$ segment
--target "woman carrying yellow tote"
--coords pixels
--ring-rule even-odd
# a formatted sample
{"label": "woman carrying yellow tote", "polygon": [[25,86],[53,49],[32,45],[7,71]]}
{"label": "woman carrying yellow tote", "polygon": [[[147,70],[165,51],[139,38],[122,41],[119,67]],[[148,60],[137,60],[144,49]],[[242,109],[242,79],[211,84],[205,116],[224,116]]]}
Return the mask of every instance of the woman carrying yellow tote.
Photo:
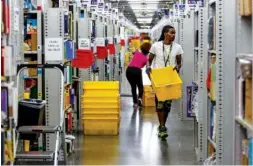
{"label": "woman carrying yellow tote", "polygon": [[[169,25],[167,25],[163,27],[163,28],[161,36],[158,42],[154,43],[151,48],[150,51],[149,59],[146,70],[147,74],[150,75],[152,67],[153,68],[163,68],[169,66],[174,66],[175,71],[176,69],[178,73],[181,67],[181,60],[183,52],[184,54],[182,47],[178,43],[174,42],[176,33],[175,28]],[[168,116],[169,113],[171,109],[171,100],[161,102],[157,100],[157,96],[156,98],[156,109],[159,121],[158,136],[163,139],[168,137],[167,130],[166,126],[165,126]]]}

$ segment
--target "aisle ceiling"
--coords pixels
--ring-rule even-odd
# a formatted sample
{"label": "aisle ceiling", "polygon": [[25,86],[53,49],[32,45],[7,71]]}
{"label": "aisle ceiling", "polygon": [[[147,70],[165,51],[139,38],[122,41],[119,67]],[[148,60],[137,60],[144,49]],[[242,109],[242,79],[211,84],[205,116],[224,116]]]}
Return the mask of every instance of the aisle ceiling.
{"label": "aisle ceiling", "polygon": [[117,2],[117,6],[122,13],[123,13],[125,17],[138,27],[144,29],[148,28],[148,29],[155,25],[162,17],[163,15],[161,11],[161,9],[167,9],[179,0],[118,0],[120,1],[115,1]]}

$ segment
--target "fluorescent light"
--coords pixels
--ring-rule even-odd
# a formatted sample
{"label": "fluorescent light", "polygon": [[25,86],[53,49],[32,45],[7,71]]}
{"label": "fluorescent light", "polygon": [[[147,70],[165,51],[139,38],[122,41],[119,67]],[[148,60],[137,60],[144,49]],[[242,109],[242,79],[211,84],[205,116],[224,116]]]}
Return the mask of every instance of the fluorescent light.
{"label": "fluorescent light", "polygon": [[159,8],[132,8],[132,10],[136,10],[141,11],[139,10],[144,11],[148,11],[146,10],[150,11],[154,11],[158,9]]}
{"label": "fluorescent light", "polygon": [[152,21],[152,18],[137,18],[138,21],[146,21],[147,22]]}
{"label": "fluorescent light", "polygon": [[130,4],[131,9],[134,10],[146,10],[144,11],[149,10],[149,11],[152,10],[157,10],[158,9],[157,4],[149,4],[142,6],[144,5],[138,4]]}

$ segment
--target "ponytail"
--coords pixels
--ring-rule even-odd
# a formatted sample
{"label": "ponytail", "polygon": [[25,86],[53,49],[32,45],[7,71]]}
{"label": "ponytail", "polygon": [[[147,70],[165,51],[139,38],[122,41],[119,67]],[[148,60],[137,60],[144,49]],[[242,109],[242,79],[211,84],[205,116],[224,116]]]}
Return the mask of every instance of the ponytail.
{"label": "ponytail", "polygon": [[170,25],[167,25],[163,27],[161,35],[158,41],[163,41],[165,39],[165,35],[164,34],[168,32],[169,32],[170,29],[174,28],[174,27]]}

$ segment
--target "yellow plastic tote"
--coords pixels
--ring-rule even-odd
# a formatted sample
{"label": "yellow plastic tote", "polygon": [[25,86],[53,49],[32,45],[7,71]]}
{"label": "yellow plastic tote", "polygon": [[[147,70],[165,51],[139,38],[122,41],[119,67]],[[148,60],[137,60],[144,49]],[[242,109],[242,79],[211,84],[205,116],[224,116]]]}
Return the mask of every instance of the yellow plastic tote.
{"label": "yellow plastic tote", "polygon": [[181,87],[182,81],[177,72],[175,71],[177,70],[173,70],[174,67],[172,66],[168,66],[170,67],[166,67],[157,69],[152,69],[151,76],[151,80],[152,86],[155,92],[158,99],[158,101],[162,101],[169,100],[177,99],[181,98]]}

